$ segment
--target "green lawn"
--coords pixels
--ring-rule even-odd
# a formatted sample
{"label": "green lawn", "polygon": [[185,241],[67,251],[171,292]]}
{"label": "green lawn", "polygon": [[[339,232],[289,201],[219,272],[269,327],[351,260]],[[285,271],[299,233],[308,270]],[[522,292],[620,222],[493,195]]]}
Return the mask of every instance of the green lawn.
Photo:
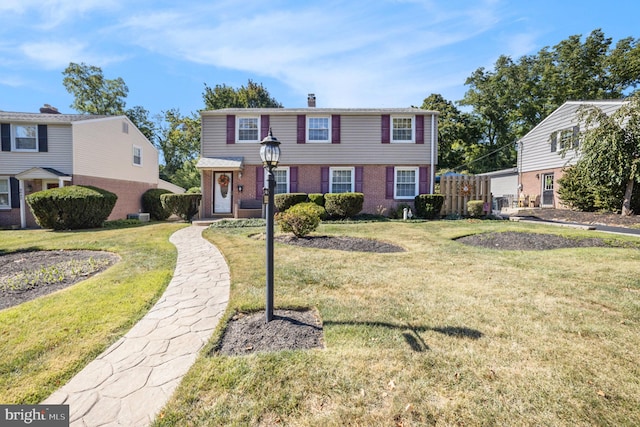
{"label": "green lawn", "polygon": [[38,403],[47,397],[122,335],[145,314],[163,292],[172,277],[177,253],[175,247],[167,240],[171,234],[185,225],[166,223],[127,228],[91,230],[71,232],[55,232],[43,230],[0,231],[0,254],[23,250],[85,249],[110,251],[120,255],[121,261],[94,277],[57,292],[0,312],[0,402],[7,404],[17,403],[28,404]]}
{"label": "green lawn", "polygon": [[[487,231],[532,231],[573,236],[594,236],[594,232],[504,222],[442,221],[405,223],[324,224],[318,233],[382,239],[406,247],[406,253],[377,254],[301,248],[277,243],[275,249],[275,307],[316,307],[323,319],[326,348],[321,350],[273,352],[239,357],[206,355],[220,336],[223,324],[185,379],[174,397],[154,424],[158,426],[253,425],[335,426],[486,425],[640,425],[640,250],[613,248],[562,249],[547,251],[496,251],[461,245],[452,238]],[[264,229],[209,229],[204,235],[222,250],[231,267],[232,293],[226,320],[237,310],[256,310],[264,307],[264,241],[248,237]],[[633,238],[596,234],[609,239],[638,240]]]}

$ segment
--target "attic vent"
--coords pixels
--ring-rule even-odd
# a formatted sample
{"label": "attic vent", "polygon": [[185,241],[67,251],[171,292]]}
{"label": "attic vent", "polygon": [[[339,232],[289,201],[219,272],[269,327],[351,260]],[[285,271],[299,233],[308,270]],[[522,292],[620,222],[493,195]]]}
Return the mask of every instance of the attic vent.
{"label": "attic vent", "polygon": [[308,107],[311,108],[315,108],[316,106],[316,99],[315,94],[310,93],[309,95],[308,93]]}
{"label": "attic vent", "polygon": [[60,114],[59,110],[55,107],[54,107],[49,104],[44,104],[44,106],[39,109],[40,113],[45,114]]}

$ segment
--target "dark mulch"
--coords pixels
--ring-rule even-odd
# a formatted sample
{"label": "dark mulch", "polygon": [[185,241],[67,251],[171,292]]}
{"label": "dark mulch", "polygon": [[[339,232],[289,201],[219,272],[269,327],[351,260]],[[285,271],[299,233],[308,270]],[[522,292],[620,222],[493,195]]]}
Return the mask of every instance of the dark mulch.
{"label": "dark mulch", "polygon": [[275,237],[275,241],[282,243],[312,248],[323,249],[330,249],[346,251],[368,252],[381,253],[388,253],[403,252],[406,250],[400,246],[372,239],[367,239],[343,236],[315,236],[297,237],[290,235],[281,235]]}
{"label": "dark mulch", "polygon": [[565,248],[586,247],[611,247],[613,244],[605,242],[602,238],[569,238],[552,234],[517,232],[501,232],[483,233],[466,236],[456,239],[460,243],[492,249],[509,250],[545,250]]}
{"label": "dark mulch", "polygon": [[11,307],[69,286],[83,280],[104,270],[119,260],[119,256],[110,252],[81,250],[60,250],[58,251],[40,251],[22,252],[0,255],[0,309]]}
{"label": "dark mulch", "polygon": [[564,209],[544,209],[538,209],[520,210],[516,216],[521,217],[531,217],[545,220],[576,223],[591,225],[604,225],[620,227],[640,227],[640,215],[623,216],[619,214],[612,213],[592,212],[583,212]]}
{"label": "dark mulch", "polygon": [[240,313],[236,314],[229,322],[219,345],[213,354],[232,355],[245,355],[257,352],[319,348],[323,348],[323,330],[321,320],[315,311],[309,310],[300,311],[292,310],[274,310],[274,318],[267,324],[264,310],[250,314]]}

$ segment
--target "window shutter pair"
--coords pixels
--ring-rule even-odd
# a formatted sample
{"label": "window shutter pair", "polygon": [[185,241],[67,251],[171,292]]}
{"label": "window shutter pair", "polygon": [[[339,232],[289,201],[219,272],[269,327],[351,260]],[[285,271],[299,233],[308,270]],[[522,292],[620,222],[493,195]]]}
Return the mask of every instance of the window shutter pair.
{"label": "window shutter pair", "polygon": [[[263,192],[265,184],[264,179],[264,168],[261,166],[256,166],[256,199],[258,200],[263,197],[264,192]],[[289,170],[289,184],[290,192],[294,193],[298,191],[298,166],[292,166]]]}
{"label": "window shutter pair", "polygon": [[[390,115],[381,115],[381,143],[386,144],[390,143],[391,125],[391,119]],[[416,115],[414,120],[415,126],[415,144],[424,144],[424,115]]]}
{"label": "window shutter pair", "polygon": [[[1,151],[11,151],[11,125],[6,123],[0,124],[0,133]],[[38,152],[48,152],[48,129],[47,125],[38,125]]]}
{"label": "window shutter pair", "polygon": [[[386,199],[394,199],[395,170],[393,166],[388,167],[386,167],[386,188],[385,195]],[[418,188],[419,194],[427,194],[429,190],[429,167],[419,167],[419,182]]]}
{"label": "window shutter pair", "polygon": [[[227,115],[226,120],[227,124],[226,144],[235,144],[236,132],[236,115]],[[268,134],[270,126],[270,115],[261,115],[260,118],[261,127],[260,132],[260,139],[264,139]]]}
{"label": "window shutter pair", "polygon": [[[341,115],[331,115],[331,140],[332,144],[340,144],[341,128]],[[306,144],[306,115],[297,115],[297,144]]]}

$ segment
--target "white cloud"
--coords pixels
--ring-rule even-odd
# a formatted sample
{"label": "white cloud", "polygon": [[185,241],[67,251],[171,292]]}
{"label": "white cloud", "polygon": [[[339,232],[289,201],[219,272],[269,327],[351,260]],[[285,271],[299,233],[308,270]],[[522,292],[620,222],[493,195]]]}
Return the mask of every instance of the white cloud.
{"label": "white cloud", "polygon": [[102,66],[123,60],[126,57],[116,55],[112,56],[102,55],[97,55],[88,51],[89,45],[86,43],[74,41],[67,41],[65,42],[37,42],[25,43],[20,46],[20,50],[23,55],[30,60],[37,63],[44,69],[50,70],[63,69],[71,62],[84,62],[93,65]]}
{"label": "white cloud", "polygon": [[52,29],[64,23],[71,22],[88,13],[96,11],[118,10],[123,4],[122,0],[3,0],[0,4],[0,13],[6,14],[11,13],[18,15],[26,15],[26,20],[29,24],[41,29]]}
{"label": "white cloud", "polygon": [[21,76],[15,75],[11,75],[1,76],[0,74],[0,85],[12,87],[19,87],[26,86],[28,85],[28,81]]}

